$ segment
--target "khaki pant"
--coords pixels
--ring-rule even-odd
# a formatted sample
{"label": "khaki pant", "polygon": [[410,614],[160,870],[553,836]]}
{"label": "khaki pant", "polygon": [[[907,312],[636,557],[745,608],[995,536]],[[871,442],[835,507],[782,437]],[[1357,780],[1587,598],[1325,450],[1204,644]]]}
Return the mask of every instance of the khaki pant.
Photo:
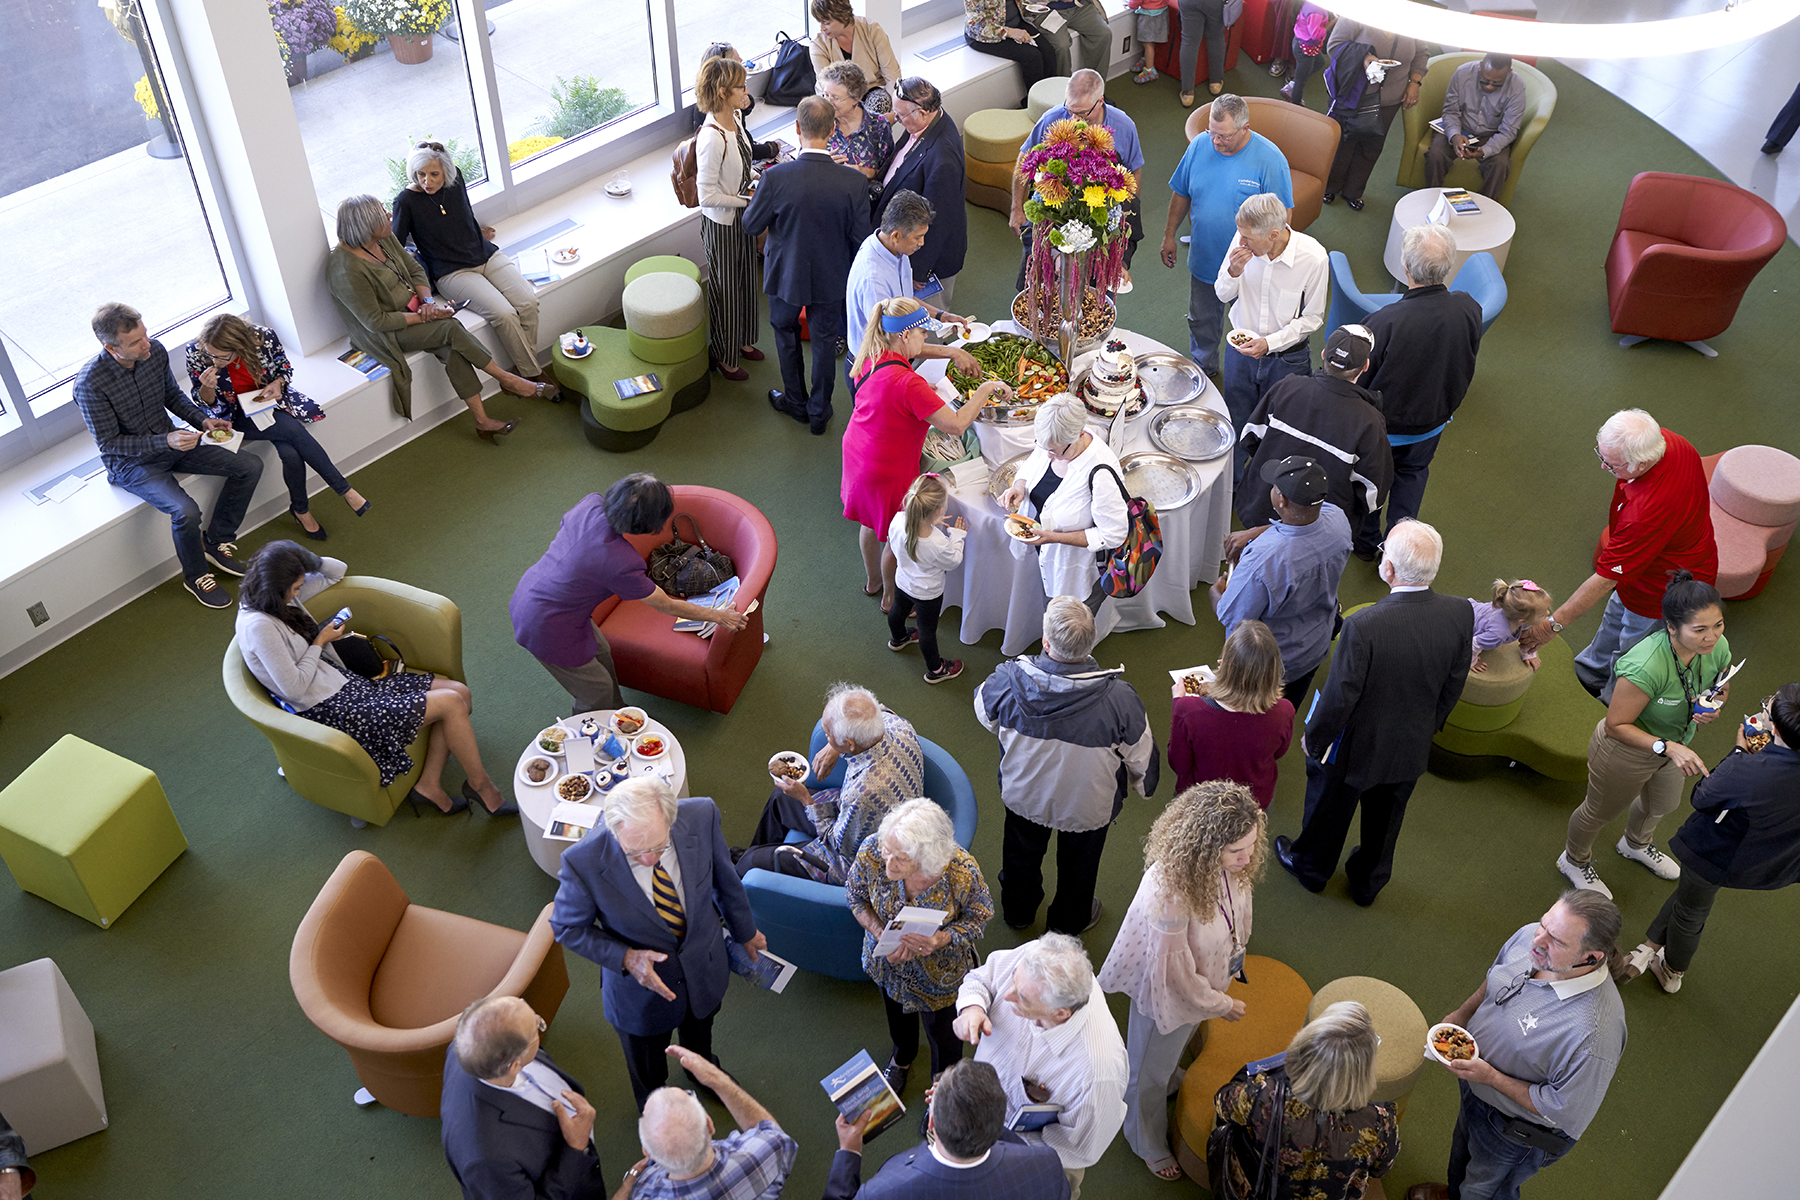
{"label": "khaki pant", "polygon": [[1597,833],[1629,807],[1625,836],[1630,845],[1641,849],[1652,844],[1658,823],[1681,804],[1684,776],[1670,759],[1624,744],[1606,735],[1604,719],[1600,720],[1590,741],[1588,785],[1585,799],[1569,819],[1566,847],[1568,858],[1576,864],[1590,862]]}
{"label": "khaki pant", "polygon": [[539,312],[535,289],[507,255],[497,251],[483,266],[450,272],[437,280],[437,290],[444,298],[459,302],[464,301],[491,325],[511,362],[513,373],[534,377],[542,370],[537,354]]}
{"label": "khaki pant", "polygon": [[540,660],[545,668],[571,696],[573,701],[572,716],[599,710],[613,710],[624,706],[624,700],[617,681],[616,669],[609,645],[597,626],[593,626],[599,648],[595,658],[576,668],[566,668]]}
{"label": "khaki pant", "polygon": [[1081,1193],[1081,1185],[1085,1175],[1085,1168],[1079,1169],[1071,1169],[1065,1168],[1065,1176],[1068,1180],[1071,1188],[1069,1200],[1079,1200]]}

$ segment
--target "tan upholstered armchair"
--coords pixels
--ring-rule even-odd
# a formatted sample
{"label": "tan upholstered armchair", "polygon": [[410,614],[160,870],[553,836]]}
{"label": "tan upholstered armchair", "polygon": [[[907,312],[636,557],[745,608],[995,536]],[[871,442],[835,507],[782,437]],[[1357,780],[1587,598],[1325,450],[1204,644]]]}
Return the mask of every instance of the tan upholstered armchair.
{"label": "tan upholstered armchair", "polygon": [[[416,766],[383,790],[375,762],[350,735],[283,710],[249,671],[234,637],[224,653],[223,682],[231,703],[270,741],[283,774],[296,792],[317,805],[350,815],[353,824],[385,825],[418,779],[431,731],[424,726],[408,750]],[[445,597],[404,584],[374,577],[348,576],[309,601],[307,607],[320,620],[348,605],[353,611],[352,627],[360,632],[384,634],[393,641],[409,667],[464,680],[460,609]]]}
{"label": "tan upholstered armchair", "polygon": [[311,1022],[348,1052],[356,1075],[373,1099],[401,1113],[438,1118],[445,1056],[462,1010],[479,998],[504,995],[522,997],[547,1023],[553,1022],[569,984],[563,953],[549,926],[550,904],[544,907],[528,933],[413,904],[384,864],[366,851],[353,851],[338,865],[299,926],[290,953],[290,982],[301,1008]]}
{"label": "tan upholstered armchair", "polygon": [[[1302,106],[1259,97],[1243,97],[1250,110],[1250,128],[1270,140],[1281,150],[1289,165],[1294,201],[1293,230],[1305,230],[1322,212],[1324,190],[1342,133],[1338,121]],[[1184,128],[1189,142],[1209,129],[1210,103],[1195,107]]]}

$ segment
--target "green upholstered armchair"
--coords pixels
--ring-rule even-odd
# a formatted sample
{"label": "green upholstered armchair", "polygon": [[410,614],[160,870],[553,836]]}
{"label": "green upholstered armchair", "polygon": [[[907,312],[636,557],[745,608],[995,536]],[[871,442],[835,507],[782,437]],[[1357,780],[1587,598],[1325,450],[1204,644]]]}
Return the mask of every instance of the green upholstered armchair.
{"label": "green upholstered armchair", "polygon": [[[1431,57],[1417,106],[1401,112],[1404,121],[1402,155],[1396,183],[1411,190],[1426,187],[1425,158],[1434,133],[1428,123],[1441,116],[1451,73],[1463,63],[1480,60],[1480,53],[1451,53]],[[1526,86],[1526,106],[1523,126],[1513,145],[1508,177],[1495,199],[1508,206],[1526,160],[1554,110],[1557,97],[1556,87],[1543,72],[1514,58],[1512,69],[1522,77]],[[1445,184],[1479,192],[1483,180],[1474,162],[1454,162],[1446,177]]]}
{"label": "green upholstered armchair", "polygon": [[[289,713],[277,705],[248,669],[234,638],[224,653],[223,684],[233,704],[272,744],[281,770],[294,790],[315,804],[349,815],[354,826],[386,824],[418,778],[431,730],[425,725],[408,750],[416,766],[383,790],[374,761],[350,736],[327,726]],[[312,599],[306,607],[321,620],[347,605],[353,610],[352,627],[362,632],[383,634],[393,641],[409,667],[463,680],[461,610],[445,597],[404,584],[373,577],[348,576]]]}

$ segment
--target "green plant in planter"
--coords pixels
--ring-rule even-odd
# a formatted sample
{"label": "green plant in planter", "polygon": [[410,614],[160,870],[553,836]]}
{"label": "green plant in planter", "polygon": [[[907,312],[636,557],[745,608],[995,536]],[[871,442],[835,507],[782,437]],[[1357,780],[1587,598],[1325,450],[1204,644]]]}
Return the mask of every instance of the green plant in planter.
{"label": "green plant in planter", "polygon": [[538,121],[533,127],[534,132],[549,137],[572,138],[617,118],[631,108],[630,98],[623,89],[602,87],[597,77],[590,75],[578,75],[569,80],[558,76],[550,92],[556,106],[551,115]]}
{"label": "green plant in planter", "polygon": [[451,0],[346,0],[343,7],[346,18],[366,34],[379,38],[398,36],[420,38],[435,34],[448,22],[453,12]]}
{"label": "green plant in planter", "polygon": [[[456,139],[416,138],[408,137],[408,145],[417,147],[419,142],[427,140],[441,141],[454,162],[464,183],[484,177],[485,171],[478,149],[461,147]],[[389,174],[393,192],[397,193],[411,184],[406,172],[406,158],[384,158]]]}

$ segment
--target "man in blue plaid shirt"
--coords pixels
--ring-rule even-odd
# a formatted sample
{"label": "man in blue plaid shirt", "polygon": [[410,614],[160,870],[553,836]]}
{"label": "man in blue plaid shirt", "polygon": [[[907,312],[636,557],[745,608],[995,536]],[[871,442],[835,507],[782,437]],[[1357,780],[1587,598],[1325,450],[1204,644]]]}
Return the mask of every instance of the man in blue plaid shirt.
{"label": "man in blue plaid shirt", "polygon": [[[208,608],[228,608],[233,601],[208,567],[239,578],[245,573],[233,543],[263,470],[261,458],[202,442],[205,433],[233,428],[228,420],[210,419],[177,387],[164,346],[150,338],[139,313],[124,304],[108,303],[95,312],[91,328],[104,349],[77,376],[73,396],[106,464],[109,482],[130,492],[169,515],[185,588]],[[221,476],[226,480],[204,535],[200,505],[176,482],[176,472]],[[177,428],[169,414],[176,414],[192,428]]]}
{"label": "man in blue plaid shirt", "polygon": [[717,1065],[682,1046],[667,1049],[696,1083],[715,1092],[740,1129],[715,1141],[713,1123],[693,1093],[667,1087],[651,1092],[639,1122],[640,1141],[647,1158],[629,1170],[621,1192],[634,1200],[776,1200],[796,1159],[797,1143],[783,1131],[768,1112]]}

